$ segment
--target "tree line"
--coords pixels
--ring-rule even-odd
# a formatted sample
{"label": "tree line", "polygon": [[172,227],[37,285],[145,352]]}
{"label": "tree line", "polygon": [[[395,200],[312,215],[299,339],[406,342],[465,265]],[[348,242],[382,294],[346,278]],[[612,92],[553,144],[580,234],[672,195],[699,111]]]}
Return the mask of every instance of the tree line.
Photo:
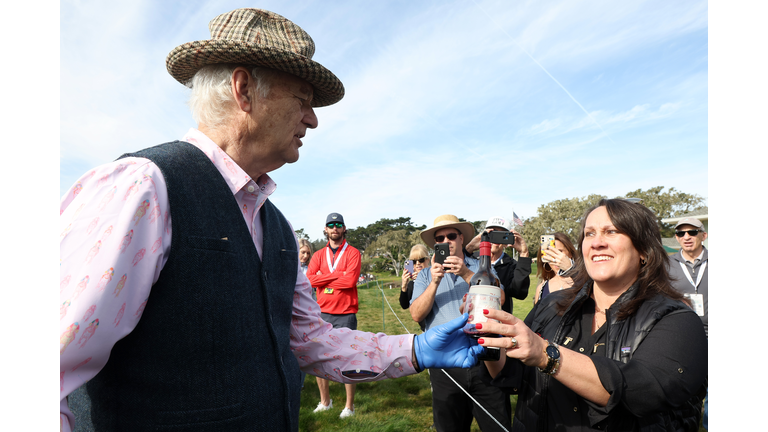
{"label": "tree line", "polygon": [[[347,229],[347,241],[362,252],[362,273],[390,271],[399,276],[403,265],[412,247],[417,244],[424,244],[419,234],[427,225],[415,226],[409,216],[393,219],[384,218],[366,226]],[[584,197],[566,198],[541,205],[537,210],[537,215],[523,220],[523,225],[514,227],[525,239],[530,256],[535,257],[538,251],[540,235],[562,232],[568,235],[575,244],[579,235],[581,219],[585,211],[607,196],[592,194]],[[656,215],[661,231],[662,237],[672,237],[674,233],[673,224],[662,223],[662,219],[679,216],[700,210],[705,207],[705,199],[698,195],[681,192],[672,187],[666,190],[664,186],[658,186],[646,190],[638,189],[627,193],[622,198],[637,198]],[[311,242],[316,252],[327,244],[325,239],[310,240],[303,228],[296,231],[298,238],[305,238]],[[477,233],[484,229],[486,220],[472,222]],[[431,251],[433,244],[426,244]],[[511,252],[509,247],[507,253]]]}

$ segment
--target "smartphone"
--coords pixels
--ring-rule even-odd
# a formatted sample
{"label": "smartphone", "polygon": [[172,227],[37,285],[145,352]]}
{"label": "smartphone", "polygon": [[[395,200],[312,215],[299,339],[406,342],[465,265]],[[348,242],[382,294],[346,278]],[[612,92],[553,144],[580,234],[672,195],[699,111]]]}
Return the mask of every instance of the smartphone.
{"label": "smartphone", "polygon": [[545,252],[548,246],[552,248],[556,247],[555,246],[555,239],[554,235],[542,235],[540,238],[540,246],[542,253],[542,260],[547,261],[548,263],[549,260],[544,258],[546,257]]}
{"label": "smartphone", "polygon": [[405,265],[403,269],[409,271],[412,275],[414,272],[414,261],[412,260],[406,260]]}
{"label": "smartphone", "polygon": [[497,244],[513,245],[515,240],[514,233],[505,231],[492,231],[488,233],[489,241],[490,243]]}
{"label": "smartphone", "polygon": [[450,254],[450,248],[449,250],[450,245],[447,243],[439,243],[435,245],[435,263],[443,264],[445,260]]}

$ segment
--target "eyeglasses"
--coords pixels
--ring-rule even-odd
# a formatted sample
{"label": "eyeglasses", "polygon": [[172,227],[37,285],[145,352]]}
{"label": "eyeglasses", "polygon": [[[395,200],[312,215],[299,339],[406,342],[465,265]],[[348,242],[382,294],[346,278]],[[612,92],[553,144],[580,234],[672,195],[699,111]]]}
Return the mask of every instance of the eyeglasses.
{"label": "eyeglasses", "polygon": [[457,233],[450,233],[446,235],[441,235],[435,236],[435,241],[438,243],[442,243],[445,239],[447,236],[448,240],[452,241],[457,239],[458,235]]}
{"label": "eyeglasses", "polygon": [[414,263],[418,263],[422,264],[428,259],[425,257],[417,259],[413,259]]}
{"label": "eyeglasses", "polygon": [[335,222],[337,223],[335,223],[331,222],[333,223],[328,223],[326,226],[329,228],[335,228],[333,227],[339,228],[343,228],[344,226],[344,224],[342,223]]}
{"label": "eyeglasses", "polygon": [[698,235],[701,231],[702,230],[692,229],[694,230],[680,231],[676,231],[675,234],[678,237],[684,237],[685,233],[687,233],[692,237],[694,237]]}

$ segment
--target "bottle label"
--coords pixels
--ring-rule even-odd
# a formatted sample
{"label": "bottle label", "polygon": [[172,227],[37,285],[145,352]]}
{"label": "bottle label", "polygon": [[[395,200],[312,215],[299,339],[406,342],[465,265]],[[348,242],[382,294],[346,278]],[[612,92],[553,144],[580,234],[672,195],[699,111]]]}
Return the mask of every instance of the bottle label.
{"label": "bottle label", "polygon": [[[501,305],[500,301],[501,295],[500,287],[485,285],[477,285],[471,286],[467,296],[465,308],[469,316],[469,320],[463,331],[468,334],[481,334],[486,333],[475,329],[475,324],[489,321],[487,317],[482,313],[483,309],[494,310],[501,310]],[[499,322],[496,320],[490,320],[494,322]]]}

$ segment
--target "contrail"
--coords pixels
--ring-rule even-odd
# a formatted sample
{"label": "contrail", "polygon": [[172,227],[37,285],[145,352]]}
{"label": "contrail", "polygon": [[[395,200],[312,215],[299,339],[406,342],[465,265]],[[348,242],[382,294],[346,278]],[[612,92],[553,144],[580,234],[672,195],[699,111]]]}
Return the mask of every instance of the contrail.
{"label": "contrail", "polygon": [[614,144],[616,144],[610,137],[604,129],[561,83],[553,76],[548,72],[546,68],[537,61],[530,53],[517,43],[513,37],[507,33],[505,29],[498,24],[475,0],[473,2],[486,16],[493,23],[506,35],[510,38],[515,45],[521,50],[537,65],[572,99],[581,109],[598,127],[609,140]]}

